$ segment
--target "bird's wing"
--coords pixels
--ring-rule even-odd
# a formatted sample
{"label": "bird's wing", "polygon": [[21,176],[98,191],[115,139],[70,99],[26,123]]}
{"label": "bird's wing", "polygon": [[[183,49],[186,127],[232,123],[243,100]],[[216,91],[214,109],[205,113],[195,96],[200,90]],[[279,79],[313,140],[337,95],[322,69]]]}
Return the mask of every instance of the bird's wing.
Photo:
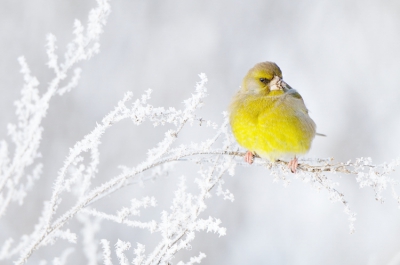
{"label": "bird's wing", "polygon": [[305,105],[304,101],[301,95],[294,89],[290,88],[291,89],[286,90],[284,96],[285,94],[285,102],[293,108],[299,110],[301,110],[303,113],[308,114],[308,110]]}
{"label": "bird's wing", "polygon": [[290,90],[286,90],[285,93],[286,94],[291,96],[295,98],[303,100],[300,94],[294,89],[288,89]]}
{"label": "bird's wing", "polygon": [[[304,111],[307,115],[308,117],[308,109],[307,109],[301,96],[295,89],[289,88],[291,89],[286,90],[285,94],[298,100],[294,100],[297,102],[298,107]],[[317,136],[321,136],[326,137],[326,134],[316,133]]]}

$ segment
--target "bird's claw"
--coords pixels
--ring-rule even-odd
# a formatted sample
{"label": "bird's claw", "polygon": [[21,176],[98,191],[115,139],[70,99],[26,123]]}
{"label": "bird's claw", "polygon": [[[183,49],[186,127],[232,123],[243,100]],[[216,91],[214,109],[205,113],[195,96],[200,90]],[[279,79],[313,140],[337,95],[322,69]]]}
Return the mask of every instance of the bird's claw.
{"label": "bird's claw", "polygon": [[251,151],[247,151],[244,157],[244,161],[250,164],[252,164],[254,159],[254,156],[252,152]]}
{"label": "bird's claw", "polygon": [[298,164],[298,160],[295,156],[295,158],[291,160],[288,164],[288,166],[292,173],[296,173],[297,168]]}

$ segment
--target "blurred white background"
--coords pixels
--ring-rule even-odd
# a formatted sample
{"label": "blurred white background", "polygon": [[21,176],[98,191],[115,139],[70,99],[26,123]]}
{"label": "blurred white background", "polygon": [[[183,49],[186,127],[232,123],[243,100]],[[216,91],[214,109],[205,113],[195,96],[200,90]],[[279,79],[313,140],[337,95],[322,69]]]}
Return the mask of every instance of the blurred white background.
{"label": "blurred white background", "polygon": [[[45,121],[42,147],[44,174],[22,207],[13,206],[0,222],[0,243],[8,236],[18,237],[31,231],[42,207],[42,201],[49,198],[53,181],[71,146],[93,129],[96,122],[109,112],[127,90],[138,96],[149,87],[154,90],[152,102],[155,106],[176,107],[193,92],[199,73],[204,72],[208,77],[209,96],[201,113],[208,119],[220,122],[232,96],[240,86],[242,78],[255,63],[268,60],[276,62],[282,69],[285,81],[301,93],[320,132],[329,136],[316,138],[308,157],[333,157],[339,161],[371,156],[374,162],[381,163],[399,156],[400,138],[400,2],[368,0],[246,1],[138,1],[111,1],[112,12],[101,39],[101,53],[82,65],[83,71],[79,86],[67,94],[52,101]],[[233,204],[216,197],[205,214],[219,217],[227,228],[227,236],[220,238],[212,234],[199,234],[191,250],[184,257],[197,255],[200,250],[208,255],[203,264],[389,264],[400,264],[395,257],[400,251],[400,212],[389,192],[385,193],[387,199],[384,204],[376,203],[372,189],[360,189],[352,176],[335,176],[353,211],[357,212],[356,233],[350,236],[342,204],[331,204],[325,192],[319,193],[297,179],[286,188],[280,183],[273,183],[268,171],[262,168],[248,167],[239,169],[234,177],[226,177],[227,186],[235,196]],[[4,1],[0,3],[0,137],[7,137],[6,124],[15,121],[13,101],[18,100],[23,83],[17,60],[17,56],[24,55],[33,73],[39,78],[43,92],[53,74],[46,68],[45,35],[50,32],[57,36],[60,57],[71,38],[74,18],[86,21],[88,11],[95,6],[95,0],[43,1]],[[146,150],[162,139],[164,129],[147,124],[138,128],[127,122],[114,127],[103,137],[99,182],[117,174],[119,164],[134,166],[144,158]],[[128,199],[156,193],[158,200],[167,202],[176,187],[177,173],[140,187],[129,187],[112,196],[116,205],[104,205],[105,209],[114,213]],[[148,241],[149,233],[106,224],[98,238],[108,238],[113,245],[118,238],[135,243]],[[56,257],[67,244],[60,242],[53,247],[43,249],[32,256],[31,262]],[[85,257],[76,253],[69,264],[85,264]],[[184,141],[203,139],[201,133],[194,130]],[[160,209],[147,218],[159,218]],[[196,177],[188,175],[189,182]]]}

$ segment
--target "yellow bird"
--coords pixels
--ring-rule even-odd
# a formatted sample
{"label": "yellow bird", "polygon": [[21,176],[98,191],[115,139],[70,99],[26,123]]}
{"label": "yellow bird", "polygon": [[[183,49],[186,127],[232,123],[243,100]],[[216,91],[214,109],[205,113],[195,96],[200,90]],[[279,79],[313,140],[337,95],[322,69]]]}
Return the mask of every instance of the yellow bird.
{"label": "yellow bird", "polygon": [[239,144],[248,150],[245,156],[245,161],[251,164],[256,154],[271,161],[279,159],[292,159],[289,163],[289,167],[292,172],[296,172],[298,163],[297,156],[308,152],[311,146],[311,143],[316,134],[316,126],[314,122],[310,117],[301,95],[282,80],[282,73],[279,67],[273,62],[260,62],[250,69],[244,78],[240,89],[233,98],[230,107],[230,122],[234,136]]}

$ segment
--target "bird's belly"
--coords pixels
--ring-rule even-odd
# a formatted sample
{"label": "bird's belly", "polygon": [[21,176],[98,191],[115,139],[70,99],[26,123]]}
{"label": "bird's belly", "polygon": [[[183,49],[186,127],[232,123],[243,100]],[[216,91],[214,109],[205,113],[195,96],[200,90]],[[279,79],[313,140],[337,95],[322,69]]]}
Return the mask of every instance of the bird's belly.
{"label": "bird's belly", "polygon": [[257,118],[251,115],[247,115],[242,113],[237,113],[231,120],[232,131],[238,143],[242,146],[249,150],[254,151],[257,144],[258,131]]}
{"label": "bird's belly", "polygon": [[232,130],[239,144],[251,151],[255,152],[261,157],[273,160],[285,158],[300,154],[304,154],[310,149],[312,140],[315,134],[315,124],[307,114],[297,113],[293,110],[289,109],[282,111],[282,109],[272,110],[261,112],[256,115],[253,113],[244,111],[236,113],[231,120]]}

